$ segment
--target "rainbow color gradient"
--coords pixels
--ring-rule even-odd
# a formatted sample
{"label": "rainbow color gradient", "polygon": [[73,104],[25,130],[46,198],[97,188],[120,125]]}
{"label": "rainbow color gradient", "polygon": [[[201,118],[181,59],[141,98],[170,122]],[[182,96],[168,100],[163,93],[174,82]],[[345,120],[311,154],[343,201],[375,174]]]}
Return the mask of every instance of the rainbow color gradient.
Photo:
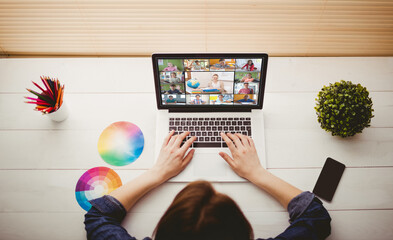
{"label": "rainbow color gradient", "polygon": [[106,162],[111,165],[118,166],[122,166],[127,165],[133,162],[138,159],[142,152],[144,147],[144,137],[142,132],[138,126],[134,124],[129,122],[122,121],[120,122],[116,122],[112,124],[105,129],[100,136],[98,142],[98,151],[102,159]]}
{"label": "rainbow color gradient", "polygon": [[109,168],[105,167],[96,167],[90,169],[83,174],[78,181],[76,185],[75,192],[76,199],[78,203],[84,210],[89,211],[92,206],[89,201],[103,196],[111,192],[122,185],[121,179],[115,171]]}

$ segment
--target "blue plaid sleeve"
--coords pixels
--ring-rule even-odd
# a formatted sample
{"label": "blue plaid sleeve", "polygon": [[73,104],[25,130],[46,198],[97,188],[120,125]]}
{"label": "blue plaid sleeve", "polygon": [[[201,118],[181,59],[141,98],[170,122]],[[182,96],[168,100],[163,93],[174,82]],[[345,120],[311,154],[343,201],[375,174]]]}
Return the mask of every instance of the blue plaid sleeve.
{"label": "blue plaid sleeve", "polygon": [[282,233],[276,237],[267,239],[268,240],[286,240],[291,239],[314,240],[319,240],[327,238],[330,235],[331,229],[330,223],[331,221],[330,215],[324,207],[322,203],[313,193],[307,192],[303,192],[291,200],[288,206],[289,218],[290,226]]}
{"label": "blue plaid sleeve", "polygon": [[[117,239],[128,240],[137,240],[133,237],[128,234],[128,233],[121,225],[122,220],[123,220],[127,213],[125,209],[121,203],[115,198],[109,195],[106,195],[102,197],[91,201],[92,207],[85,215],[85,219],[84,223],[87,234],[87,239],[96,240],[113,240]],[[151,238],[145,238],[145,240],[149,240]]]}

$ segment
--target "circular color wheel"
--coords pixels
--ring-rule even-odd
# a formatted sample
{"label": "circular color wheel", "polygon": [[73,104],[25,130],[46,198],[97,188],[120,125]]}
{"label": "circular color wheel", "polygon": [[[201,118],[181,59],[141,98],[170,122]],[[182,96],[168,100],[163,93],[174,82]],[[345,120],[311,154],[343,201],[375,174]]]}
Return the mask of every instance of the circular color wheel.
{"label": "circular color wheel", "polygon": [[122,121],[120,122],[116,122],[108,126],[101,134],[98,141],[98,151],[102,159],[106,162],[111,165],[118,166],[124,166],[129,164],[135,161],[142,153],[144,146],[144,136],[141,130],[138,126],[134,124],[129,122]]}
{"label": "circular color wheel", "polygon": [[89,211],[92,206],[89,201],[103,196],[111,192],[122,185],[121,179],[115,171],[109,168],[105,167],[96,167],[90,169],[83,174],[78,181],[76,185],[75,192],[76,199],[78,203],[84,210]]}

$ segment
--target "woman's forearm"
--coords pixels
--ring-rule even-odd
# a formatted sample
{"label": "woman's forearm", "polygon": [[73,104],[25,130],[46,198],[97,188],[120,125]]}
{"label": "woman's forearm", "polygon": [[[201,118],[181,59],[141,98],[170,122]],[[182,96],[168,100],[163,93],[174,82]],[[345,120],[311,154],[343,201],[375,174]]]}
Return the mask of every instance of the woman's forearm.
{"label": "woman's forearm", "polygon": [[149,170],[117,189],[113,191],[109,194],[118,200],[124,207],[128,211],[140,198],[153,189],[161,184],[166,181],[161,175],[154,172],[154,170]]}
{"label": "woman's forearm", "polygon": [[257,186],[267,192],[280,202],[280,203],[286,210],[289,203],[295,196],[299,195],[302,191],[278,177],[269,172],[265,168],[260,168],[253,173],[249,180]]}
{"label": "woman's forearm", "polygon": [[191,160],[194,154],[194,150],[187,151],[197,137],[192,137],[189,139],[180,147],[181,143],[190,132],[185,132],[179,135],[174,135],[173,129],[164,140],[158,159],[153,167],[141,175],[119,188],[110,193],[110,195],[118,200],[124,207],[127,211],[145,194],[166,181],[180,173],[187,165]]}

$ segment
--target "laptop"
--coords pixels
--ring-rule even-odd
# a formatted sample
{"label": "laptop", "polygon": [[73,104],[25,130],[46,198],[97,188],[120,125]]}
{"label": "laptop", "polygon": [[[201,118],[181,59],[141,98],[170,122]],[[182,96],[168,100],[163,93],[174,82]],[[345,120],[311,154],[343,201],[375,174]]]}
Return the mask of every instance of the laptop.
{"label": "laptop", "polygon": [[240,133],[253,138],[261,164],[266,168],[265,139],[264,132],[263,105],[268,58],[267,54],[261,53],[249,54],[234,53],[172,54],[157,53],[152,55],[156,97],[158,112],[156,122],[155,160],[157,158],[164,138],[173,129],[177,135],[188,130],[191,136],[197,136],[196,140],[191,147],[195,149],[194,157],[186,169],[177,176],[171,179],[172,182],[187,182],[201,179],[216,182],[241,182],[246,180],[238,176],[218,153],[222,151],[231,154],[226,144],[220,136],[220,132]]}

